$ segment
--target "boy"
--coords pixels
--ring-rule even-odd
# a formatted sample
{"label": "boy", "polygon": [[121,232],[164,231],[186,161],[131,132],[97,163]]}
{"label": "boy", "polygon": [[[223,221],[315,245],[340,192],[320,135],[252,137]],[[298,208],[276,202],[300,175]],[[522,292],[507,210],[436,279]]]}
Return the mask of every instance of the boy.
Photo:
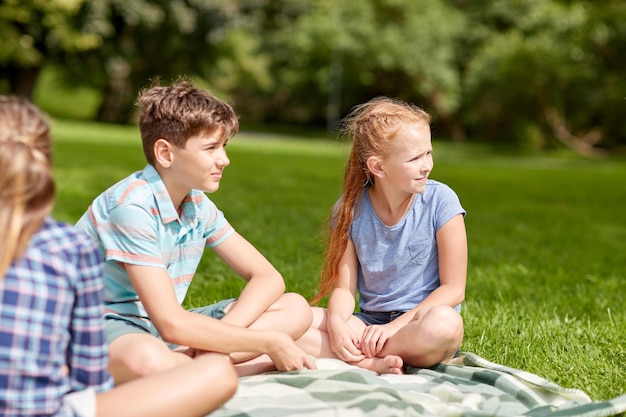
{"label": "boy", "polygon": [[[311,358],[294,343],[311,325],[312,315],[305,298],[293,293],[284,294],[285,285],[281,275],[255,248],[232,228],[221,212],[204,194],[217,191],[224,168],[230,163],[225,150],[228,140],[239,130],[237,117],[230,105],[180,79],[171,86],[154,86],[139,93],[140,129],[147,166],[114,185],[96,198],[77,224],[97,241],[105,255],[105,325],[110,357],[110,370],[117,384],[142,376],[157,373],[187,362],[193,356],[209,351],[229,353],[241,376],[276,368],[282,371],[316,367]],[[247,282],[238,300],[225,300],[213,305],[187,311],[181,305],[206,245]]]}

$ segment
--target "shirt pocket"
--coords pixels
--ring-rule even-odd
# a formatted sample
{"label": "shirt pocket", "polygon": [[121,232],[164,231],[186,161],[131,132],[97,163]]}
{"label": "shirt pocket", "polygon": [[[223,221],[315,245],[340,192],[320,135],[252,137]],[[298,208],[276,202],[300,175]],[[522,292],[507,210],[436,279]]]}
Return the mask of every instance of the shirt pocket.
{"label": "shirt pocket", "polygon": [[411,259],[411,263],[418,265],[422,265],[426,263],[430,256],[432,249],[433,241],[429,239],[425,239],[408,245],[408,247]]}

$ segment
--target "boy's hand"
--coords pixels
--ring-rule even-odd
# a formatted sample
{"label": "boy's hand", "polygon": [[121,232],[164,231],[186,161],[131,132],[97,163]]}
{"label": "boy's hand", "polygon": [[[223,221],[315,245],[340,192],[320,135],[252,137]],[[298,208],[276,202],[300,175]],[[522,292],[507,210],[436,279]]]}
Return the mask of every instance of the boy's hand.
{"label": "boy's hand", "polygon": [[358,362],[366,358],[365,356],[360,348],[358,335],[354,331],[344,320],[329,320],[328,325],[330,348],[337,357],[337,358],[349,363]]}
{"label": "boy's hand", "polygon": [[293,340],[288,335],[281,333],[272,333],[275,335],[270,343],[270,348],[267,353],[276,367],[280,371],[286,371],[301,370],[305,368],[313,370],[318,368],[310,356],[297,346]]}

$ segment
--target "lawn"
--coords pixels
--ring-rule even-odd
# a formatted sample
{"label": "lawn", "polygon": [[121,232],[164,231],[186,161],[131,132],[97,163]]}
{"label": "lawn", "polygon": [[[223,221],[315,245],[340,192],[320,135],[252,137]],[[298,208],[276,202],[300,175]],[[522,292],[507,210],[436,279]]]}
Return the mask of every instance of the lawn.
{"label": "lawn", "polygon": [[[502,364],[536,373],[561,385],[582,389],[594,399],[608,399],[626,393],[626,312],[622,287],[626,282],[626,225],[624,206],[626,202],[626,164],[622,161],[588,161],[573,157],[535,157],[498,153],[485,147],[434,141],[435,169],[431,177],[454,187],[468,213],[466,220],[470,250],[466,300],[463,307],[466,333],[462,349]],[[273,262],[286,279],[287,289],[309,297],[315,290],[323,243],[322,230],[328,211],[338,196],[348,145],[326,140],[243,131],[228,144],[231,165],[227,168],[219,191],[210,195],[233,225]],[[137,128],[54,120],[53,131],[56,135],[54,169],[58,184],[56,217],[74,223],[98,193],[129,173],[144,166]],[[194,307],[237,295],[243,284],[208,250],[184,304]]]}

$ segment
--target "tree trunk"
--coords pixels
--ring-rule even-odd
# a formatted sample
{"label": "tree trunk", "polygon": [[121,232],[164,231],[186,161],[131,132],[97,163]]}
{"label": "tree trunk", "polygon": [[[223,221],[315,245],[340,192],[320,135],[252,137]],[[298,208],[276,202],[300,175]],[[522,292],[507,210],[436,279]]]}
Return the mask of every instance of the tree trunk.
{"label": "tree trunk", "polygon": [[565,145],[579,154],[591,158],[600,158],[607,155],[607,151],[594,146],[602,139],[602,132],[598,129],[593,129],[586,133],[578,136],[573,134],[569,129],[564,119],[554,107],[547,107],[543,109],[545,117],[556,138]]}
{"label": "tree trunk", "polygon": [[37,80],[41,70],[41,67],[27,68],[22,68],[10,65],[3,70],[9,83],[9,91],[11,94],[23,96],[31,100]]}
{"label": "tree trunk", "polygon": [[103,93],[102,100],[97,115],[97,121],[108,123],[121,124],[125,124],[129,122],[131,118],[132,97],[127,89],[121,90],[114,90],[109,85]]}
{"label": "tree trunk", "polygon": [[97,116],[98,121],[109,123],[124,124],[129,122],[131,118],[131,111],[134,99],[131,82],[129,78],[130,74],[130,66],[121,59],[117,59],[113,65],[109,65],[111,69],[108,73],[107,85],[104,90],[102,99]]}

